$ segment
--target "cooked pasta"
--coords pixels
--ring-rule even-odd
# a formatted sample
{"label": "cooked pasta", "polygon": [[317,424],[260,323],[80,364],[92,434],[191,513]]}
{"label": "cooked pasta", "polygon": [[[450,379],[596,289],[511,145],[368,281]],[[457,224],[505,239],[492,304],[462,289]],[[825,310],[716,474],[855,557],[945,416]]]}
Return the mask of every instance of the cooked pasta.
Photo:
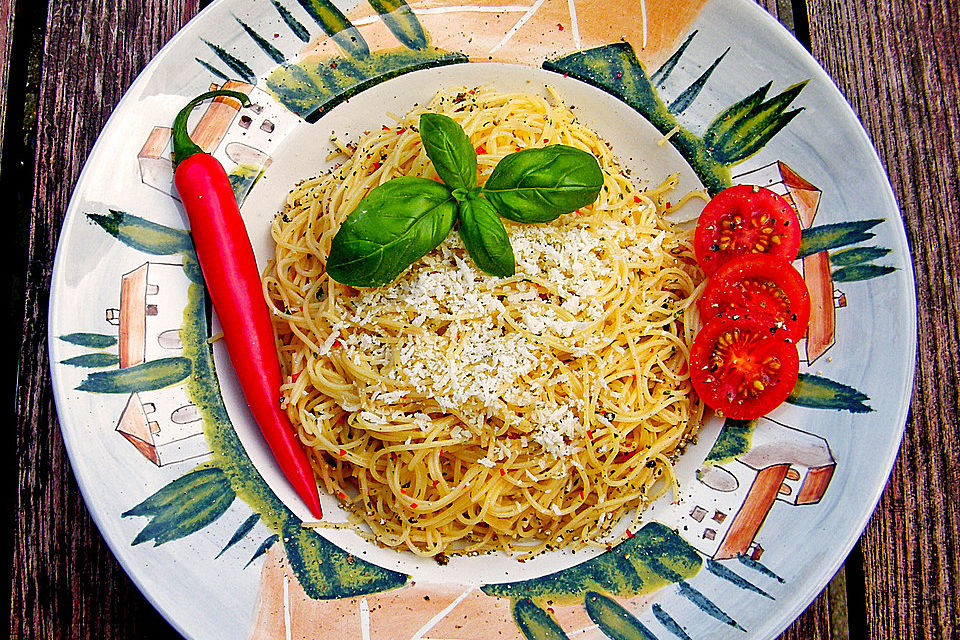
{"label": "cooked pasta", "polygon": [[[605,142],[581,123],[550,88],[548,97],[481,89],[443,92],[428,104],[340,149],[347,160],[329,172],[295,186],[272,225],[277,254],[262,282],[273,310],[281,357],[287,376],[282,392],[287,411],[308,451],[319,482],[349,509],[359,530],[379,544],[427,556],[500,550],[527,555],[565,546],[600,545],[617,521],[675,485],[671,463],[699,428],[703,410],[690,385],[686,363],[693,332],[694,296],[702,276],[694,263],[691,232],[676,230],[662,218],[672,180],[651,191],[637,192]],[[495,279],[474,266],[455,232],[389,286],[359,290],[333,282],[325,273],[325,260],[340,224],[371,189],[397,175],[437,176],[421,145],[416,125],[422,111],[445,113],[461,124],[477,150],[481,186],[502,157],[519,149],[562,143],[594,153],[604,173],[604,185],[596,203],[544,225],[506,224],[518,265],[515,276]]]}

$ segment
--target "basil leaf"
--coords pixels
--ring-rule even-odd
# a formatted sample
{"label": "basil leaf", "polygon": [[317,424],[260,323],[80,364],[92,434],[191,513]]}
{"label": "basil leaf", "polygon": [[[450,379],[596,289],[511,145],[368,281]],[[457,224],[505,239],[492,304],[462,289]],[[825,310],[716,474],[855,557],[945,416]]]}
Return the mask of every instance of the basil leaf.
{"label": "basil leaf", "polygon": [[566,145],[553,145],[547,147],[523,150],[507,156],[498,163],[482,191],[503,217],[519,222],[528,223],[548,222],[595,201],[603,184],[603,176],[596,158],[587,152]]}
{"label": "basil leaf", "polygon": [[416,177],[398,177],[373,189],[347,217],[333,240],[326,268],[331,278],[343,284],[359,287],[376,287],[391,283],[407,268],[442,242],[453,226],[456,215],[456,202],[448,188],[432,180]]}
{"label": "basil leaf", "polygon": [[477,162],[476,151],[462,128],[451,118],[441,114],[425,113],[420,116],[420,133],[423,146],[441,179],[452,189],[463,189],[468,191],[477,185]]}
{"label": "basil leaf", "polygon": [[471,197],[459,203],[458,218],[458,231],[470,256],[479,268],[490,275],[501,277],[512,276],[515,272],[515,257],[505,227],[493,205],[481,197]]}

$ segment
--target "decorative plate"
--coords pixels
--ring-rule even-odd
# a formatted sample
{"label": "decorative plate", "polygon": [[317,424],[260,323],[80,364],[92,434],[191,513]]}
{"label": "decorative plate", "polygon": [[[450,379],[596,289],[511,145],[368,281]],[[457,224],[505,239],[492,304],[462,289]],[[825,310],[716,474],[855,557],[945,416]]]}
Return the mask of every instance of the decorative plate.
{"label": "decorative plate", "polygon": [[[66,217],[53,276],[49,340],[54,387],[66,445],[89,508],[118,559],[157,608],[188,638],[399,638],[420,639],[559,638],[659,640],[773,638],[797,616],[832,576],[861,532],[882,490],[897,451],[910,398],[915,346],[915,302],[908,250],[896,203],[870,141],[828,76],[772,18],[747,0],[521,0],[515,3],[443,0],[219,0],[172,40],[137,80],[111,117],[87,163]],[[811,293],[815,312],[801,352],[801,380],[787,403],[759,421],[709,421],[677,464],[680,494],[654,504],[638,527],[608,551],[550,552],[525,563],[500,555],[453,558],[447,566],[371,545],[349,530],[319,531],[300,526],[308,511],[284,482],[244,408],[230,364],[209,337],[217,328],[209,316],[185,218],[172,186],[169,125],[183,103],[214,84],[249,90],[254,105],[238,110],[219,100],[197,111],[192,135],[226,165],[259,258],[271,252],[268,223],[293,183],[327,168],[330,132],[350,138],[452,85],[542,90],[551,84],[613,147],[643,186],[679,171],[682,188],[715,192],[736,182],[766,185],[787,197],[804,225],[800,267]],[[329,519],[344,519],[334,499],[323,497]]]}

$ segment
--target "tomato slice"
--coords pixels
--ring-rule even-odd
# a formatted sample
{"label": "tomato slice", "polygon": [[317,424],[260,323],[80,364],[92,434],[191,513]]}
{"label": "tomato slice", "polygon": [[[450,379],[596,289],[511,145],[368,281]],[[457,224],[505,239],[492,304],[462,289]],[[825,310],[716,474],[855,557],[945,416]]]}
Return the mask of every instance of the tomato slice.
{"label": "tomato slice", "polygon": [[728,417],[739,419],[753,419],[767,414],[786,399],[796,384],[799,371],[799,356],[795,344],[780,337],[771,336],[765,325],[748,319],[732,320],[716,318],[705,324],[695,339],[690,352],[690,371],[694,389],[706,405]]}
{"label": "tomato slice", "polygon": [[695,252],[698,263],[707,275],[711,275],[723,264],[731,259],[744,254],[759,253],[774,255],[788,262],[794,261],[798,253],[801,233],[799,218],[787,201],[777,194],[765,188],[749,185],[737,185],[720,192],[707,204],[700,216],[695,234]]}
{"label": "tomato slice", "polygon": [[698,304],[701,314],[705,321],[717,317],[733,318],[748,317],[765,324],[772,335],[797,341],[806,333],[811,311],[810,297],[804,279],[792,265],[768,254],[749,254],[734,259],[721,266],[710,279]]}

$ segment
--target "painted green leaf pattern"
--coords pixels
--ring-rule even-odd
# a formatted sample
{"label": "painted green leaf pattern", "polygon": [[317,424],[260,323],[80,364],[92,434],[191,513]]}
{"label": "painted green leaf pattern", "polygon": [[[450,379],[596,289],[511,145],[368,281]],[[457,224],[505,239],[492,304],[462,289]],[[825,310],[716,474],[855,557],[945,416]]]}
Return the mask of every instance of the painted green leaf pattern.
{"label": "painted green leaf pattern", "polygon": [[427,37],[422,26],[410,8],[404,0],[368,0],[369,5],[377,11],[384,23],[399,41],[407,47],[414,50],[424,50],[428,45]]}
{"label": "painted green leaf pattern", "polygon": [[730,418],[726,418],[720,433],[716,441],[705,459],[706,464],[724,464],[745,453],[750,447],[753,432],[758,420],[742,420]]}
{"label": "painted green leaf pattern", "polygon": [[545,611],[528,598],[522,598],[513,603],[512,610],[514,620],[527,640],[570,640],[557,622]]}
{"label": "painted green leaf pattern", "polygon": [[103,368],[117,365],[119,361],[118,355],[107,353],[92,353],[73,357],[62,360],[61,363],[76,367],[93,368]]}
{"label": "painted green leaf pattern", "polygon": [[883,247],[871,247],[855,247],[841,250],[830,254],[830,258],[831,264],[839,267],[844,266],[850,266],[863,264],[883,257],[890,253],[891,250]]}
{"label": "painted green leaf pattern", "polygon": [[786,402],[799,406],[821,409],[845,410],[855,413],[866,413],[874,410],[865,403],[870,398],[852,387],[815,375],[801,373],[797,383]]}
{"label": "painted green leaf pattern", "polygon": [[135,545],[152,540],[155,546],[184,537],[201,529],[220,517],[232,503],[236,496],[225,473],[220,468],[212,467],[193,471],[175,480],[133,508],[123,513],[123,517],[141,516],[151,518],[149,522],[131,543]]}
{"label": "painted green leaf pattern", "polygon": [[189,359],[182,357],[169,357],[150,361],[121,369],[92,373],[76,387],[80,390],[96,393],[129,393],[159,389],[181,382],[191,374],[192,366]]}
{"label": "painted green leaf pattern", "polygon": [[627,596],[647,593],[691,577],[700,571],[702,563],[700,555],[674,531],[659,523],[651,522],[609,551],[585,562],[562,571],[523,581],[485,585],[481,589],[489,595],[515,598],[528,597],[536,601],[554,600],[561,601],[580,600],[584,591],[591,589],[615,595]]}
{"label": "painted green leaf pattern", "polygon": [[849,282],[862,281],[879,277],[897,271],[895,267],[890,266],[866,264],[859,264],[837,269],[832,272],[832,279],[836,282]]}
{"label": "painted green leaf pattern", "polygon": [[79,333],[72,333],[59,336],[59,339],[70,344],[92,348],[106,348],[117,344],[117,340],[116,336],[103,334],[77,332]]}
{"label": "painted green leaf pattern", "polygon": [[610,640],[658,640],[655,635],[634,616],[614,600],[594,591],[588,591],[585,595],[585,606],[589,617],[603,632]]}
{"label": "painted green leaf pattern", "polygon": [[802,258],[811,255],[824,251],[828,251],[849,245],[865,241],[876,235],[868,230],[883,222],[883,219],[871,219],[869,220],[851,221],[817,226],[806,229],[802,232],[798,257]]}

